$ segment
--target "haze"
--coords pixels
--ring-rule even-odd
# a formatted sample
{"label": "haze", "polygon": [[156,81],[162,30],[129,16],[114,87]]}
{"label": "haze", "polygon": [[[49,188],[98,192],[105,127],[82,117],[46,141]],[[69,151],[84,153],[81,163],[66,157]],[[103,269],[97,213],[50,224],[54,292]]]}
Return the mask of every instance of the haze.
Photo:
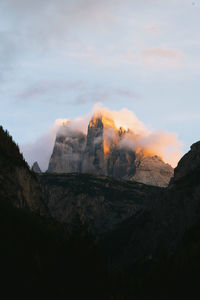
{"label": "haze", "polygon": [[[151,130],[172,132],[176,135],[178,140],[183,142],[183,152],[188,151],[190,145],[199,139],[200,113],[199,90],[200,60],[200,40],[199,36],[200,14],[200,2],[185,0],[141,0],[129,1],[111,0],[103,1],[82,0],[77,1],[51,0],[36,1],[20,0],[1,0],[0,5],[0,81],[1,105],[0,114],[1,124],[11,133],[18,144],[23,145],[30,145],[39,139],[42,150],[44,141],[41,137],[47,134],[54,123],[58,118],[71,119],[87,115],[91,112],[95,103],[100,102],[110,110],[118,111],[125,108],[134,113],[141,122],[145,124]],[[43,152],[39,154],[45,156]]]}

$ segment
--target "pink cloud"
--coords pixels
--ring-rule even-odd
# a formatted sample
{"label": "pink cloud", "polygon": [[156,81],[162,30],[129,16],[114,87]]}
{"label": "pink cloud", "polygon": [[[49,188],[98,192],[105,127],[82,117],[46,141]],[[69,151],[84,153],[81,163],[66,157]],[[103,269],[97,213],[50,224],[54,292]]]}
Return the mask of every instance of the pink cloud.
{"label": "pink cloud", "polygon": [[142,51],[142,56],[141,58],[144,64],[160,68],[179,68],[183,66],[184,64],[184,60],[185,56],[184,52],[178,49],[174,49],[163,47],[151,47],[153,48],[149,48]]}

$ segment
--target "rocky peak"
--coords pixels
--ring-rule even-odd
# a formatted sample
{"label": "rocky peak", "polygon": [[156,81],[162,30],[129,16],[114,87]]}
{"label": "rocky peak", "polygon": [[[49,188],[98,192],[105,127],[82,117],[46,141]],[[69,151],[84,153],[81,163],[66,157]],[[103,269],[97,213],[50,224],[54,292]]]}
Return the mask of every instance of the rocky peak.
{"label": "rocky peak", "polygon": [[69,123],[60,129],[57,135],[55,143],[53,152],[49,163],[48,172],[65,173],[77,172],[81,172],[81,163],[83,156],[83,152],[85,148],[86,136],[82,132],[78,132],[72,129]]}
{"label": "rocky peak", "polygon": [[101,112],[96,112],[93,116],[90,122],[89,123],[89,127],[88,125],[89,129],[91,127],[102,128],[106,129],[108,128],[112,128],[116,130],[117,129],[113,119],[108,116],[104,114],[100,111]]}
{"label": "rocky peak", "polygon": [[126,130],[122,127],[121,126],[118,130],[118,134],[121,139],[127,132],[127,130]]}
{"label": "rocky peak", "polygon": [[41,170],[37,161],[35,162],[34,163],[31,169],[31,170],[36,173],[41,173]]}
{"label": "rocky peak", "polygon": [[[87,173],[99,175],[103,175],[126,179],[134,180],[148,184],[163,186],[167,186],[173,174],[173,169],[159,158],[141,150],[137,151],[134,148],[134,143],[135,135],[132,130],[121,127],[118,129],[113,119],[108,115],[101,111],[94,114],[89,123],[87,136],[79,132],[73,131],[70,124],[67,124],[61,128],[57,136],[52,156],[50,162],[48,172],[65,173],[77,172],[80,173]],[[129,143],[130,140],[133,147]]]}
{"label": "rocky peak", "polygon": [[171,181],[171,184],[181,179],[187,175],[191,172],[198,168],[200,168],[200,140],[192,145],[190,151],[184,155],[178,164],[174,171],[174,176]]}
{"label": "rocky peak", "polygon": [[98,174],[106,174],[106,170],[107,168],[106,164],[105,157],[110,151],[110,146],[112,142],[110,138],[113,134],[108,134],[110,129],[111,130],[115,129],[114,121],[105,116],[100,112],[96,112],[89,123],[88,128],[87,141],[85,150],[84,155],[83,168],[83,172]]}
{"label": "rocky peak", "polygon": [[141,155],[141,153],[136,156],[136,171],[135,175],[130,179],[135,181],[144,183],[150,185],[163,187],[167,187],[169,183],[170,178],[173,176],[173,169],[169,164],[165,164],[161,158],[157,156],[151,156]]}

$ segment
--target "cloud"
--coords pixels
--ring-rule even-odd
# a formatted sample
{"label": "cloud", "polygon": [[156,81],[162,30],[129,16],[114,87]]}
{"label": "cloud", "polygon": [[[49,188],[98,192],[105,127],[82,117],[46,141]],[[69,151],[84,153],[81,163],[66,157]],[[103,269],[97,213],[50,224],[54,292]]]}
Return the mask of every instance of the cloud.
{"label": "cloud", "polygon": [[[115,24],[115,18],[110,11],[113,1],[108,0],[106,5],[100,1],[82,0],[68,1],[60,0],[56,1],[52,0],[35,1],[29,0],[0,0],[0,61],[1,73],[6,71],[12,62],[12,67],[17,69],[17,63],[25,61],[28,56],[35,57],[40,57],[49,52],[47,56],[55,50],[69,48],[70,43],[80,43],[81,38],[84,31],[88,33],[100,33],[107,31],[108,25]],[[94,54],[91,59],[96,59]]]}
{"label": "cloud", "polygon": [[173,49],[162,47],[155,47],[157,48],[153,48],[145,49],[142,54],[142,59],[144,63],[148,65],[152,65],[156,67],[174,68],[178,68],[182,66],[183,66],[185,54],[181,50]]}
{"label": "cloud", "polygon": [[116,88],[112,87],[104,87],[99,85],[91,86],[91,87],[85,82],[81,80],[72,82],[58,81],[49,81],[39,81],[27,88],[19,94],[17,96],[18,99],[22,101],[49,101],[49,95],[55,95],[58,103],[64,101],[70,104],[78,104],[102,102],[115,101],[118,99],[140,99],[140,97],[137,93],[130,89],[126,87],[120,87]]}
{"label": "cloud", "polygon": [[128,49],[126,52],[121,54],[121,59],[128,63],[143,67],[151,67],[155,69],[178,69],[184,66],[186,56],[184,52],[180,50],[163,47],[150,47],[152,48],[147,48],[143,50],[142,49],[138,52],[139,51],[133,51],[132,49]]}
{"label": "cloud", "polygon": [[82,90],[76,98],[74,102],[78,104],[91,103],[95,103],[99,102],[104,103],[121,100],[122,99],[132,99],[136,100],[140,99],[140,97],[137,93],[132,90],[128,88],[115,88],[109,87],[107,88],[99,86],[96,86],[89,89]]}
{"label": "cloud", "polygon": [[148,25],[144,27],[144,30],[145,32],[157,35],[161,33],[161,30],[159,25],[157,24],[148,24]]}
{"label": "cloud", "polygon": [[[158,155],[173,166],[175,166],[182,155],[181,146],[182,148],[182,143],[177,138],[176,134],[170,132],[150,130],[139,120],[133,112],[125,108],[119,111],[113,111],[104,107],[100,104],[96,104],[93,109],[93,111],[86,115],[74,119],[70,121],[67,119],[57,119],[54,124],[46,134],[42,135],[39,139],[32,143],[23,145],[20,148],[29,164],[32,165],[37,160],[41,168],[44,172],[48,167],[48,163],[53,150],[56,134],[61,133],[66,129],[65,124],[67,124],[73,132],[83,132],[86,136],[89,122],[94,113],[100,113],[113,120],[117,128],[123,127],[127,130],[130,129],[130,130],[119,143],[118,147],[131,149],[135,151],[141,150],[150,155]],[[106,138],[111,141],[114,140],[114,132],[109,130],[106,132]]]}
{"label": "cloud", "polygon": [[159,131],[150,129],[142,122],[141,122],[133,112],[125,108],[119,111],[111,111],[106,108],[102,108],[101,104],[97,104],[94,108],[94,112],[97,111],[101,111],[105,115],[113,119],[117,128],[124,127],[127,131],[129,128],[132,132],[124,136],[120,143],[119,147],[131,149],[137,151],[142,150],[147,153],[151,155],[157,155],[161,157],[164,161],[170,163],[174,168],[177,164],[177,163],[183,154],[181,148],[182,150],[183,142],[179,141],[176,134],[166,131]]}
{"label": "cloud", "polygon": [[75,90],[80,90],[84,89],[84,83],[83,81],[67,82],[45,81],[40,81],[35,84],[26,89],[26,90],[18,95],[19,100],[20,99],[27,100],[37,100],[40,96],[44,96],[49,93],[61,91],[65,92],[70,90],[74,91]]}
{"label": "cloud", "polygon": [[20,145],[20,149],[24,156],[27,162],[29,163],[30,167],[32,166],[35,161],[37,161],[42,171],[46,171],[48,166],[49,161],[51,156],[54,144],[57,131],[56,125],[55,127],[50,128],[48,132],[44,134],[35,141],[31,143],[25,144]]}
{"label": "cloud", "polygon": [[159,48],[151,48],[144,50],[144,55],[151,56],[157,56],[171,58],[179,58],[183,56],[184,56],[183,52],[179,50],[166,48],[162,47],[157,47]]}
{"label": "cloud", "polygon": [[[68,123],[70,119],[61,119],[61,118],[55,120],[54,125],[49,127],[49,130],[40,137],[31,143],[24,144],[20,145],[20,149],[29,165],[31,167],[36,160],[38,162],[40,167],[43,172],[47,170],[50,158],[53,151],[56,136],[64,124]],[[88,115],[76,118],[71,122],[71,126],[72,130],[82,132],[86,134],[89,121],[91,117],[91,113]]]}
{"label": "cloud", "polygon": [[179,141],[176,134],[166,131],[147,131],[142,134],[133,134],[131,133],[125,136],[120,143],[120,148],[124,148],[133,149],[137,152],[141,151],[148,155],[152,156],[156,155],[162,158],[166,162],[170,164],[171,166],[175,167],[183,154],[181,149],[184,144],[180,141]]}

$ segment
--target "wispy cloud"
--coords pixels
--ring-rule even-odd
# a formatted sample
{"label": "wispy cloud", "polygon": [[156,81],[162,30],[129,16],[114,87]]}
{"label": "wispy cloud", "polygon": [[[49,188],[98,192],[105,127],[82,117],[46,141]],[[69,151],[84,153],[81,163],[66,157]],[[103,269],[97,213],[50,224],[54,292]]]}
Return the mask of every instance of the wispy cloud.
{"label": "wispy cloud", "polygon": [[39,82],[30,87],[23,92],[18,95],[17,97],[22,100],[36,100],[36,102],[39,98],[41,100],[40,96],[44,96],[49,93],[51,94],[54,91],[62,90],[67,91],[72,90],[72,91],[76,90],[80,90],[84,89],[85,85],[83,81],[69,82],[56,82],[46,81],[43,81]]}
{"label": "wispy cloud", "polygon": [[[110,110],[104,107],[100,103],[94,106],[93,111],[84,116],[76,118],[70,122],[71,129],[87,134],[87,127],[92,114],[100,112],[114,120],[115,124],[119,129],[120,125],[126,129],[131,129],[133,133],[126,135],[124,139],[120,142],[119,147],[122,148],[131,149],[135,151],[138,149],[148,150],[151,155],[158,155],[164,158],[165,161],[175,166],[180,158],[182,154],[181,150],[182,144],[178,139],[176,134],[170,132],[164,131],[149,130],[142,121],[141,122],[133,112],[125,108],[119,111],[114,110]],[[56,134],[59,129],[59,125],[63,125],[63,121],[67,119],[58,119],[48,132],[34,142],[20,146],[22,151],[29,164],[32,165],[34,161],[38,161],[43,170],[47,169],[49,160],[52,152]]]}
{"label": "wispy cloud", "polygon": [[184,56],[184,54],[181,50],[171,49],[162,47],[158,47],[156,48],[150,48],[143,51],[143,54],[147,56],[154,56],[158,57],[158,56],[162,57],[173,58],[178,58],[178,59]]}
{"label": "wispy cloud", "polygon": [[122,54],[121,53],[121,58],[130,63],[144,68],[149,66],[153,68],[168,69],[173,68],[181,68],[184,64],[186,54],[181,50],[162,47],[153,47],[151,48],[147,48],[140,51],[135,51],[131,49],[129,49],[126,53]]}
{"label": "wispy cloud", "polygon": [[[62,97],[60,101],[65,101],[72,105],[77,104],[91,103],[102,102],[115,101],[118,99],[122,100],[133,99],[140,99],[140,96],[134,91],[129,88],[125,87],[121,87],[117,88],[111,86],[106,88],[105,86],[88,86],[84,81],[68,82],[59,82],[43,81],[35,84],[27,89],[23,92],[18,95],[17,98],[22,101],[41,101],[43,98],[43,101],[49,100],[49,95],[54,95],[65,94],[65,97]],[[69,98],[68,95],[69,93],[72,93]]]}
{"label": "wispy cloud", "polygon": [[145,64],[156,67],[161,68],[179,68],[183,66],[184,64],[184,60],[185,56],[184,52],[180,50],[167,48],[163,47],[157,47],[153,48],[145,49],[142,54],[142,59]]}

